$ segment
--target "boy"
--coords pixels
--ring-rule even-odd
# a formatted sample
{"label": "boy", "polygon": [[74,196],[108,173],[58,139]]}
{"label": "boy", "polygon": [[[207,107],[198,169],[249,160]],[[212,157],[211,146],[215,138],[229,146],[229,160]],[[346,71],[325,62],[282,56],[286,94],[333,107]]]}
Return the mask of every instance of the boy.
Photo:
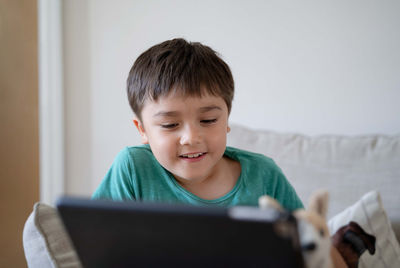
{"label": "boy", "polygon": [[266,194],[278,200],[286,209],[293,210],[303,206],[295,191],[272,160],[264,156],[226,146],[226,137],[229,130],[228,122],[234,91],[234,81],[228,65],[210,48],[199,43],[189,43],[182,39],[173,39],[154,46],[140,55],[131,68],[127,82],[127,91],[130,105],[136,117],[133,121],[141,136],[144,145],[124,148],[118,155],[99,187],[93,195],[93,199],[134,200],[183,203],[187,204],[211,206],[258,205],[258,198]]}

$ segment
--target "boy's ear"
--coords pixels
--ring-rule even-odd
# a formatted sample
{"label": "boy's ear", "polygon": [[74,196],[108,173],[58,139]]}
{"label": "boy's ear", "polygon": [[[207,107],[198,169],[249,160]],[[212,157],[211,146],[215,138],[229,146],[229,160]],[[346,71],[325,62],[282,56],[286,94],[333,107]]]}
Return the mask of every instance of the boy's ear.
{"label": "boy's ear", "polygon": [[138,130],[140,134],[142,139],[142,143],[144,144],[148,144],[148,139],[144,129],[143,124],[139,121],[141,120],[139,120],[135,118],[134,120],[133,118],[133,122],[136,127]]}
{"label": "boy's ear", "polygon": [[228,133],[232,130],[231,129],[228,125],[227,129],[227,133]]}

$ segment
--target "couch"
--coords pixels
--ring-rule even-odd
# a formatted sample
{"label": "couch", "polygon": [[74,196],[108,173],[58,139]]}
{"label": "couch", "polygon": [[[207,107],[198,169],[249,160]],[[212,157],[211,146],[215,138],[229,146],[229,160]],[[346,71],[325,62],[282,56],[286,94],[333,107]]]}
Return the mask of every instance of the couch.
{"label": "couch", "polygon": [[[351,220],[359,223],[367,232],[376,236],[376,244],[377,250],[374,256],[364,253],[360,260],[360,267],[400,267],[400,249],[398,241],[400,237],[400,175],[400,135],[395,136],[377,135],[351,136],[339,136],[327,135],[311,137],[299,134],[250,129],[239,125],[231,125],[231,131],[228,135],[228,145],[264,154],[274,159],[296,190],[305,205],[312,192],[318,189],[327,189],[330,195],[330,204],[328,217],[330,230],[332,234],[339,228]],[[42,203],[37,203],[34,208],[25,225],[23,236],[23,241],[26,259],[29,267],[80,267],[79,260],[54,208]]]}

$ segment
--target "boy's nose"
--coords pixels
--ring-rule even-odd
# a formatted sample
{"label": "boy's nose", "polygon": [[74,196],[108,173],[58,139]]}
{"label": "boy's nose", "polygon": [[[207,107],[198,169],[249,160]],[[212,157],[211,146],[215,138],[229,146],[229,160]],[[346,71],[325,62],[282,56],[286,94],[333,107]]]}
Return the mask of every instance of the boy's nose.
{"label": "boy's nose", "polygon": [[197,127],[189,126],[185,128],[180,138],[180,144],[183,145],[192,145],[200,143],[201,139],[201,135],[198,129],[195,128]]}

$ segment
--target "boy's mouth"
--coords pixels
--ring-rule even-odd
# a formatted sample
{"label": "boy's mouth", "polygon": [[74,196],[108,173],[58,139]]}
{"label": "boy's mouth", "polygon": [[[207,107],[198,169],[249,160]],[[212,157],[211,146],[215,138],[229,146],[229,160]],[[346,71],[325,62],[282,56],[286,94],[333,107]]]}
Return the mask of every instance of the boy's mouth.
{"label": "boy's mouth", "polygon": [[202,156],[206,154],[207,153],[191,153],[187,154],[183,154],[178,157],[184,158],[191,159],[201,158],[200,157]]}

